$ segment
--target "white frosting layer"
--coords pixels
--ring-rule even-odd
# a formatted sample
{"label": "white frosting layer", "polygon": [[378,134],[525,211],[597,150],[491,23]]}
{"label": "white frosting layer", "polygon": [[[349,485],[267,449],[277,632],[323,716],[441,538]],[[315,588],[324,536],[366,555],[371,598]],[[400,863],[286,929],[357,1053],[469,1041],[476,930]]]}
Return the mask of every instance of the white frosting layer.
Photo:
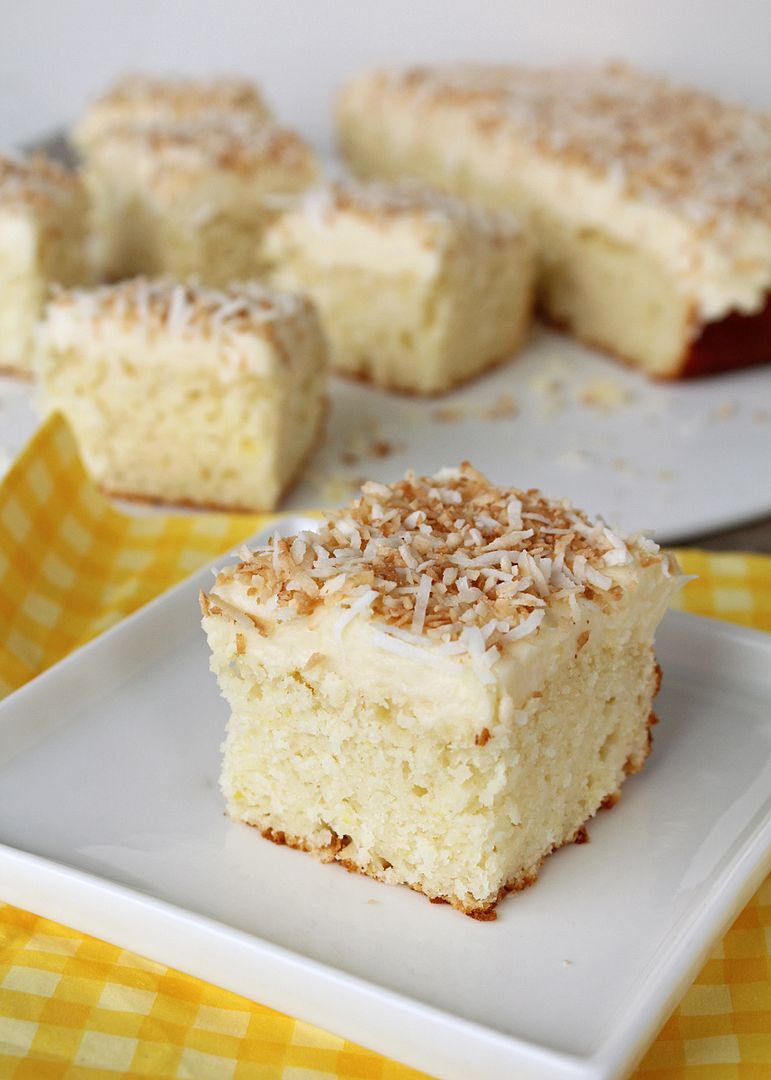
{"label": "white frosting layer", "polygon": [[283,608],[277,621],[277,608],[271,603],[257,603],[242,580],[220,577],[208,597],[209,608],[219,609],[203,618],[212,649],[221,654],[234,651],[234,634],[243,635],[243,651],[273,674],[313,668],[315,680],[323,670],[325,680],[339,680],[371,699],[393,700],[395,696],[420,704],[421,713],[449,730],[473,724],[478,730],[495,722],[497,716],[509,722],[565,659],[579,648],[583,635],[602,633],[650,641],[671,597],[684,580],[678,575],[668,576],[665,564],[657,562],[646,567],[609,567],[606,574],[625,591],[609,615],[589,600],[580,600],[574,612],[566,601],[550,607],[535,633],[507,643],[499,659],[491,665],[463,650],[449,648],[426,636],[408,635],[373,617],[366,605],[347,618],[348,605],[319,607],[306,617]]}

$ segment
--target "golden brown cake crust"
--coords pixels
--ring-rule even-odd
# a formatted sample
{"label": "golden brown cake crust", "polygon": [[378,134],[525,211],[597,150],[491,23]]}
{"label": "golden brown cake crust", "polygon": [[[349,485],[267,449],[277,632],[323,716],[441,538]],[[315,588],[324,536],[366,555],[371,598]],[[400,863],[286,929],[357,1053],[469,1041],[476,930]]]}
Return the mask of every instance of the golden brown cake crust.
{"label": "golden brown cake crust", "polygon": [[751,315],[733,312],[722,319],[701,325],[697,335],[685,352],[679,369],[672,377],[685,379],[695,378],[763,364],[771,363],[771,293],[762,309]]}

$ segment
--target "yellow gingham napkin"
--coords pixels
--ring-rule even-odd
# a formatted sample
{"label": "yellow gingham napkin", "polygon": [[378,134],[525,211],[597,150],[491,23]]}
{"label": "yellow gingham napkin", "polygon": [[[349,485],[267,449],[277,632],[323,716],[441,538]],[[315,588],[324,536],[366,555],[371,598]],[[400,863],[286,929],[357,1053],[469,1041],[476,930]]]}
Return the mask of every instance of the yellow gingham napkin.
{"label": "yellow gingham napkin", "polygon": [[[153,962],[0,902],[0,1080],[92,1080],[99,1077],[294,1080],[405,1080],[420,1074],[342,1039]],[[262,527],[269,518],[244,515],[127,515],[114,508],[88,481],[66,423],[54,416],[38,433],[0,486],[0,696],[8,693],[169,586]],[[767,1080],[771,1077],[771,877],[733,925],[653,1044],[635,1075],[646,1080]],[[680,594],[680,608],[771,631],[771,558],[685,550],[678,553],[686,572],[700,575]]]}

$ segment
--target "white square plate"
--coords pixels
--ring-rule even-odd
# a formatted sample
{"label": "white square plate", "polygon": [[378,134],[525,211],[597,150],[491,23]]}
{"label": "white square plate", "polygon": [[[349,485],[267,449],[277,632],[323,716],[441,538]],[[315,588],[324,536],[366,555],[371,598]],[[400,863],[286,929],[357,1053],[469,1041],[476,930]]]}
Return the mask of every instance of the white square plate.
{"label": "white square plate", "polygon": [[[198,624],[197,591],[212,580],[208,570],[177,587],[0,704],[0,897],[274,1006],[441,1077],[609,1079],[631,1066],[704,961],[713,942],[763,879],[771,840],[771,637],[675,613],[666,617],[657,643],[664,674],[654,752],[641,776],[629,778],[620,805],[591,824],[591,845],[564,849],[546,862],[538,885],[501,903],[497,923],[477,923],[405,889],[384,886],[263,841],[256,832],[225,818],[217,781],[226,709],[208,669],[207,648]],[[307,525],[297,517],[284,522],[286,532]]]}

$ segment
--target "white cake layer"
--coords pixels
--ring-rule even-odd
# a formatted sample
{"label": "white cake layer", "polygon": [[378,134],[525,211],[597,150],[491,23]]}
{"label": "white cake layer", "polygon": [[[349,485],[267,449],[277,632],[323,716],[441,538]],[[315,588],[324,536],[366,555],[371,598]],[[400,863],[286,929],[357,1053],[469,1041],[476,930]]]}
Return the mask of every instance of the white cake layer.
{"label": "white cake layer", "polygon": [[327,350],[313,309],[303,298],[271,294],[255,286],[234,288],[225,293],[167,283],[147,283],[140,280],[94,291],[58,294],[49,306],[38,350],[45,409],[62,411],[72,424],[87,466],[96,480],[110,491],[150,499],[253,510],[272,509],[312,449],[323,416]]}

